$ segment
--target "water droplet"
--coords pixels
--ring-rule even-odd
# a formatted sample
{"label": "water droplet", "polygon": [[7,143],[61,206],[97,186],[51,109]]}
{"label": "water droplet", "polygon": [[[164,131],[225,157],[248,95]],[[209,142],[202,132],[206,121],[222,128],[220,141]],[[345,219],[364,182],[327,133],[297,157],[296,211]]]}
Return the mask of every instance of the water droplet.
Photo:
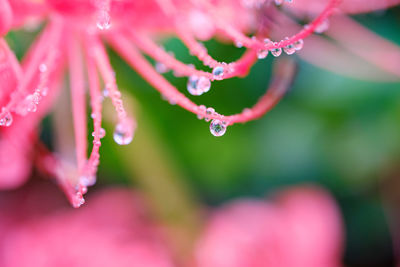
{"label": "water droplet", "polygon": [[[200,105],[198,108],[199,112],[206,112],[206,107],[204,105]],[[201,115],[197,115],[197,118],[201,120],[201,119],[205,118]]]}
{"label": "water droplet", "polygon": [[103,90],[103,95],[104,97],[108,97],[109,95],[109,91],[107,87],[106,86]]}
{"label": "water droplet", "polygon": [[[209,115],[213,115],[215,113],[215,109],[211,107],[210,107],[206,109],[206,114]],[[212,119],[208,116],[206,116],[205,121],[207,122],[211,120]]]}
{"label": "water droplet", "polygon": [[94,175],[89,174],[85,174],[80,177],[80,184],[84,186],[84,187],[93,186],[96,182],[96,176]]}
{"label": "water droplet", "polygon": [[106,10],[99,10],[97,18],[97,25],[98,29],[103,30],[108,30],[111,26],[111,18],[109,12]]}
{"label": "water droplet", "polygon": [[134,134],[133,130],[133,126],[131,122],[125,121],[126,122],[121,122],[117,124],[113,135],[114,140],[117,144],[122,145],[128,145],[132,141]]}
{"label": "water droplet", "polygon": [[275,1],[275,5],[279,6],[283,4],[283,0],[275,0],[274,3]]}
{"label": "water droplet", "polygon": [[47,71],[47,65],[43,63],[39,65],[39,71],[42,72],[42,73]]}
{"label": "water droplet", "polygon": [[72,198],[72,205],[74,208],[78,208],[85,203],[85,201],[81,192],[77,192]]}
{"label": "water droplet", "polygon": [[298,39],[300,40],[295,41],[294,44],[295,49],[298,51],[302,49],[304,45],[304,43],[303,39]]}
{"label": "water droplet", "polygon": [[280,48],[274,48],[270,50],[272,55],[275,57],[279,57],[282,53],[282,49]]}
{"label": "water droplet", "polygon": [[155,68],[158,73],[165,73],[169,71],[168,67],[165,64],[160,62],[156,62],[155,67]]}
{"label": "water droplet", "polygon": [[236,47],[238,48],[242,48],[243,46],[243,45],[240,41],[236,41],[235,44]]}
{"label": "water droplet", "polygon": [[189,77],[187,85],[187,89],[191,95],[200,95],[204,93],[209,91],[211,86],[211,81],[207,78],[203,76],[199,77],[194,75]]}
{"label": "water droplet", "polygon": [[[295,53],[296,51],[294,44],[289,44],[283,48],[283,50],[287,55],[291,55]],[[287,38],[286,36],[285,40],[289,40],[288,36]]]}
{"label": "water droplet", "polygon": [[315,27],[314,32],[320,34],[321,34],[326,31],[329,27],[329,21],[330,20],[326,19],[324,20],[320,23],[320,24]]}
{"label": "water droplet", "polygon": [[220,80],[223,78],[224,72],[224,68],[222,66],[218,66],[214,68],[212,72],[212,75],[213,73],[215,79]]}
{"label": "water droplet", "polygon": [[0,126],[4,126],[8,127],[12,125],[13,119],[12,115],[6,108],[2,108],[2,110],[0,114]]}
{"label": "water droplet", "polygon": [[214,136],[218,137],[224,135],[226,131],[226,127],[225,123],[217,119],[215,119],[211,121],[210,126],[210,131]]}
{"label": "water droplet", "polygon": [[99,133],[99,138],[104,138],[106,134],[106,132],[104,128],[100,128]]}
{"label": "water droplet", "polygon": [[257,55],[258,59],[263,59],[267,57],[268,55],[268,50],[266,49],[261,49],[257,51]]}

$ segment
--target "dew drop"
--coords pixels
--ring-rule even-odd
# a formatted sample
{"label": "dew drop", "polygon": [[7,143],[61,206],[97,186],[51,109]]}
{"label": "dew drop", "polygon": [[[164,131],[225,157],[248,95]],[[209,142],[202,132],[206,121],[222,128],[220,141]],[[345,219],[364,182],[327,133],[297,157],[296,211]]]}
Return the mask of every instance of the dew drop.
{"label": "dew drop", "polygon": [[304,45],[304,43],[303,39],[298,39],[300,40],[295,41],[294,44],[295,49],[298,51],[302,49]]}
{"label": "dew drop", "polygon": [[169,71],[168,67],[165,64],[160,62],[156,62],[155,67],[155,68],[158,73],[165,73]]}
{"label": "dew drop", "polygon": [[111,18],[109,13],[107,10],[101,9],[103,10],[99,10],[97,18],[97,25],[98,29],[103,30],[108,30],[111,26]]}
{"label": "dew drop", "polygon": [[209,91],[211,86],[211,81],[207,78],[203,76],[199,77],[195,75],[193,75],[189,77],[187,85],[187,89],[191,95],[200,95]]}
{"label": "dew drop", "polygon": [[279,6],[283,4],[283,0],[275,0],[274,3],[275,1],[275,5]]}
{"label": "dew drop", "polygon": [[81,192],[77,192],[76,194],[72,196],[72,205],[74,208],[78,208],[85,203],[85,201]]}
{"label": "dew drop", "polygon": [[238,48],[242,48],[243,46],[243,45],[240,41],[236,41],[235,44],[236,47]]}
{"label": "dew drop", "polygon": [[282,53],[282,49],[280,48],[274,48],[270,50],[272,55],[275,57],[279,57]]}
{"label": "dew drop", "polygon": [[2,108],[2,112],[0,114],[0,126],[3,126],[8,127],[12,125],[13,119],[12,115],[6,108]]}
{"label": "dew drop", "polygon": [[213,73],[215,79],[221,80],[224,74],[224,68],[222,66],[218,66],[214,68],[212,72],[212,75]]}
{"label": "dew drop", "polygon": [[226,127],[225,123],[217,119],[215,119],[211,121],[210,126],[210,130],[211,134],[217,137],[224,135],[226,131]]}
{"label": "dew drop", "polygon": [[106,132],[104,128],[100,128],[99,133],[99,138],[104,138],[106,134]]}
{"label": "dew drop", "polygon": [[[287,55],[291,55],[295,53],[296,51],[294,44],[289,44],[283,48],[283,50]],[[285,40],[289,40],[290,39],[286,37]]]}
{"label": "dew drop", "polygon": [[126,145],[130,144],[133,138],[134,134],[133,130],[133,126],[131,122],[127,121],[123,122],[121,122],[117,124],[113,135],[113,138],[116,143],[120,145]]}
{"label": "dew drop", "polygon": [[84,186],[85,187],[89,186],[93,186],[96,182],[96,177],[95,175],[87,174],[86,175],[82,175],[80,178],[80,184]]}
{"label": "dew drop", "polygon": [[320,24],[315,27],[314,32],[320,34],[321,34],[326,31],[329,27],[329,21],[330,20],[326,19],[324,20],[320,23]]}

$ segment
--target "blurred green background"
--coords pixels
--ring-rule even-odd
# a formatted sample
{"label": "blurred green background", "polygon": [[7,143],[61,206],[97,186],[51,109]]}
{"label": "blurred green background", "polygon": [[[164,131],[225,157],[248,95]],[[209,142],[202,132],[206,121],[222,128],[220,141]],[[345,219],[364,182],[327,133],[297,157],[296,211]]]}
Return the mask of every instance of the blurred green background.
{"label": "blurred green background", "polygon": [[[217,138],[209,134],[209,123],[199,120],[192,114],[161,99],[160,94],[155,90],[110,49],[111,58],[123,96],[133,96],[138,119],[137,135],[132,143],[126,147],[117,146],[112,139],[113,124],[109,122],[105,126],[107,133],[101,148],[101,162],[97,188],[106,184],[132,184],[162,199],[169,199],[176,185],[178,194],[183,190],[201,205],[217,205],[237,197],[262,197],[272,191],[285,186],[306,183],[320,184],[332,192],[340,205],[346,229],[345,263],[349,266],[394,266],[393,240],[389,232],[388,205],[384,204],[387,185],[395,185],[396,167],[400,161],[400,83],[377,83],[355,80],[324,71],[306,63],[297,58],[299,70],[293,87],[276,107],[261,119],[244,124],[230,126],[223,137]],[[270,56],[265,60],[258,61],[246,78],[213,82],[211,90],[203,96],[190,96],[186,90],[186,78],[176,78],[170,73],[165,75],[176,87],[197,103],[214,107],[219,113],[228,114],[240,112],[243,108],[252,106],[268,86],[272,62],[276,60]],[[383,12],[357,16],[356,19],[380,35],[400,45],[400,7]],[[228,62],[237,59],[244,50],[212,41],[204,43],[212,55],[219,60]],[[177,39],[166,39],[164,45],[166,50],[174,52],[177,58],[200,68],[200,64]],[[19,42],[20,38],[31,39],[34,33],[12,33],[6,37],[20,57],[30,42]],[[50,130],[50,120],[45,120],[42,137],[47,140]],[[159,188],[167,183],[171,190],[154,189],[159,182]]]}

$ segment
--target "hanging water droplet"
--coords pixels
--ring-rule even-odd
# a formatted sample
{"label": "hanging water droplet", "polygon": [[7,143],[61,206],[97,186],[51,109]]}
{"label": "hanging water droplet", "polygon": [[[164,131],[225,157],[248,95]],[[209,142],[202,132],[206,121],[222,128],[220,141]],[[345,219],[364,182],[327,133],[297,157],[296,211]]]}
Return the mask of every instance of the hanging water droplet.
{"label": "hanging water droplet", "polygon": [[211,121],[210,126],[210,131],[214,136],[218,137],[224,135],[226,131],[226,127],[225,123],[217,119],[215,119]]}
{"label": "hanging water droplet", "polygon": [[[199,112],[206,112],[206,107],[204,105],[200,105],[198,108]],[[197,118],[201,120],[201,119],[205,118],[201,115],[197,115]]]}
{"label": "hanging water droplet", "polygon": [[209,115],[213,115],[215,113],[215,109],[211,107],[210,107],[206,109],[206,114],[205,121],[207,122],[211,120],[211,117],[210,119]]}
{"label": "hanging water droplet", "polygon": [[99,138],[104,138],[106,134],[106,132],[104,128],[100,128],[99,133]]}
{"label": "hanging water droplet", "polygon": [[13,119],[12,115],[6,108],[2,108],[2,110],[0,114],[0,126],[3,126],[8,127],[12,125]]}
{"label": "hanging water droplet", "polygon": [[329,21],[328,19],[324,19],[320,24],[315,27],[314,32],[320,34],[321,34],[326,31],[329,27]]}
{"label": "hanging water droplet", "polygon": [[272,55],[275,57],[279,57],[282,53],[282,49],[280,48],[274,48],[270,50]]}
{"label": "hanging water droplet", "polygon": [[72,205],[74,208],[78,208],[85,203],[85,201],[81,192],[77,192],[73,197],[72,195],[72,201],[71,199]]}
{"label": "hanging water droplet", "polygon": [[275,0],[274,3],[275,1],[275,5],[279,6],[283,4],[283,0]]}
{"label": "hanging water droplet", "polygon": [[261,49],[257,51],[257,58],[259,59],[263,59],[267,57],[268,55],[268,50],[266,49]]}
{"label": "hanging water droplet", "polygon": [[111,18],[109,12],[106,10],[103,9],[98,11],[97,20],[97,25],[98,29],[103,30],[108,30],[111,26]]}
{"label": "hanging water droplet", "polygon": [[189,77],[187,85],[187,89],[191,95],[200,95],[209,91],[211,86],[211,81],[207,78],[203,76],[199,77],[195,75],[193,75]]}
{"label": "hanging water droplet", "polygon": [[114,140],[117,144],[122,145],[128,145],[132,141],[134,134],[133,130],[133,126],[131,122],[125,121],[126,122],[121,122],[117,124],[113,135]]}
{"label": "hanging water droplet", "polygon": [[304,45],[304,43],[303,39],[298,39],[300,40],[295,41],[294,44],[295,49],[298,51],[302,49]]}
{"label": "hanging water droplet", "polygon": [[42,73],[47,71],[47,65],[43,63],[39,65],[39,71],[42,72]]}
{"label": "hanging water droplet", "polygon": [[41,90],[41,95],[43,96],[47,96],[48,92],[48,87],[43,87]]}
{"label": "hanging water droplet", "polygon": [[[294,44],[289,44],[283,48],[283,50],[287,55],[291,55],[295,53],[296,51]],[[285,40],[289,40],[288,36],[287,38],[286,36]]]}
{"label": "hanging water droplet", "polygon": [[215,79],[220,80],[223,78],[224,72],[224,68],[222,66],[218,66],[214,68],[212,72],[212,75],[213,73]]}

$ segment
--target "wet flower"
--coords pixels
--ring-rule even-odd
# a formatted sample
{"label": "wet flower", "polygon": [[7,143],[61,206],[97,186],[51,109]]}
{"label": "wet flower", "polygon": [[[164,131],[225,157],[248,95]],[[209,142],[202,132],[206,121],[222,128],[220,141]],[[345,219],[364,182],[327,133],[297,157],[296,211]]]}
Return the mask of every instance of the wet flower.
{"label": "wet flower", "polygon": [[[213,135],[220,136],[226,132],[228,126],[259,118],[272,108],[284,94],[294,78],[295,66],[292,60],[279,59],[268,90],[255,105],[238,114],[227,116],[221,115],[212,108],[194,103],[165,79],[161,73],[171,70],[178,76],[188,76],[187,90],[193,95],[201,95],[212,89],[212,83],[229,78],[246,76],[255,60],[265,58],[270,53],[276,57],[298,53],[300,57],[330,70],[366,79],[393,80],[399,76],[398,60],[400,53],[397,47],[385,40],[378,38],[345,15],[385,8],[399,4],[398,0],[385,1],[373,0],[366,5],[360,0],[306,0],[284,1],[260,0],[228,0],[206,1],[166,0],[139,1],[127,0],[50,0],[40,1],[18,0],[3,0],[0,5],[0,35],[21,27],[30,28],[43,23],[44,28],[27,53],[20,66],[4,40],[0,39],[0,122],[1,128],[0,169],[8,169],[0,174],[0,186],[4,188],[15,187],[26,181],[33,157],[38,168],[55,177],[75,208],[82,205],[87,188],[95,183],[100,157],[99,151],[105,132],[102,128],[102,102],[105,97],[109,97],[116,110],[116,125],[113,137],[117,144],[124,145],[129,144],[133,138],[136,125],[135,119],[127,113],[103,42],[109,43],[127,62],[171,103],[176,104],[211,123],[210,130]],[[75,144],[75,160],[66,160],[64,155],[53,155],[37,142],[37,126],[54,105],[58,95],[62,94],[62,80],[68,69]],[[202,71],[177,60],[172,54],[164,50],[154,39],[166,34],[178,37],[186,46],[210,71]],[[215,37],[228,41],[239,47],[246,47],[246,52],[235,62],[221,62],[211,57],[204,45],[199,42]],[[89,98],[94,131],[92,149],[88,157],[86,105],[86,94]],[[363,64],[349,59],[343,50],[366,60],[379,69],[371,74]],[[312,36],[313,33],[324,34],[337,40],[344,49],[320,36]],[[146,54],[156,61],[156,67],[150,64],[142,54]],[[386,56],[386,61],[381,60],[381,56]],[[297,22],[306,21],[306,25]]]}
{"label": "wet flower", "polygon": [[312,187],[300,187],[290,189],[279,194],[275,202],[270,202],[248,199],[237,200],[215,211],[207,224],[203,235],[199,240],[196,252],[196,261],[199,267],[219,267],[252,266],[264,267],[275,266],[287,266],[312,267],[325,266],[334,267],[341,266],[341,262],[343,230],[338,209],[334,201],[327,193],[320,189]]}

